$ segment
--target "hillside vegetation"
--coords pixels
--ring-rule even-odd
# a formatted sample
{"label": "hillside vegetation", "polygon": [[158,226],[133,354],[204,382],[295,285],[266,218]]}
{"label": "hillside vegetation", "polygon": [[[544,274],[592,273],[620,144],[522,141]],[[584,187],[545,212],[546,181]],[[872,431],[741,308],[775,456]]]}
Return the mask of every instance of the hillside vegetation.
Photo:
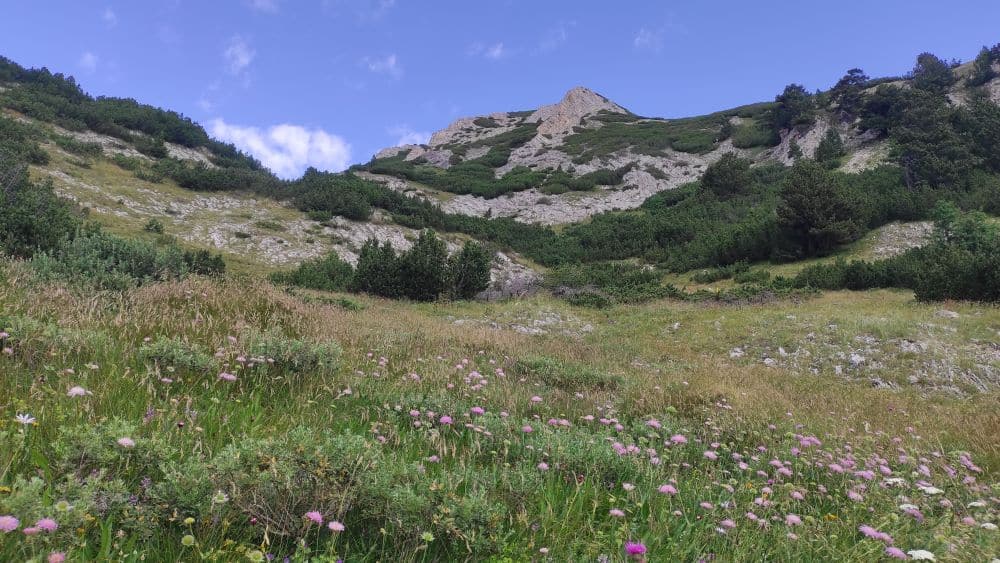
{"label": "hillside vegetation", "polygon": [[[406,147],[341,175],[311,169],[296,180],[283,180],[179,114],[128,100],[90,97],[71,78],[0,59],[0,545],[2,561],[767,561],[990,560],[1000,554],[1000,354],[1000,231],[998,227],[1000,109],[993,97],[1000,47],[958,66],[923,53],[907,78],[873,80],[854,68],[828,92],[811,93],[793,83],[772,101],[683,120],[642,118],[585,89],[571,90],[566,102],[536,110],[469,119],[437,136],[443,145]],[[558,227],[446,210],[447,196],[497,202],[537,193],[558,200],[646,190],[628,183],[659,176],[666,182],[636,208],[604,212]],[[854,169],[848,164],[875,145],[885,159]],[[576,120],[571,108],[603,107]],[[535,156],[556,166],[517,164]],[[520,297],[486,302],[481,295]]]}

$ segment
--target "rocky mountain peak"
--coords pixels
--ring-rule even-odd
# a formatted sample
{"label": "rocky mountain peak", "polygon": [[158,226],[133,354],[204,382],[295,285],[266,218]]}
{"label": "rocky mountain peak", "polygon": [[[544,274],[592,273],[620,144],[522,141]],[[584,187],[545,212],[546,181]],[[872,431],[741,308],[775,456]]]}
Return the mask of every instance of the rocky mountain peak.
{"label": "rocky mountain peak", "polygon": [[603,111],[615,113],[629,113],[626,109],[595,92],[585,87],[575,87],[568,91],[559,103],[540,108],[527,118],[525,122],[532,123],[541,122],[539,133],[552,135],[566,132],[581,122],[584,117]]}

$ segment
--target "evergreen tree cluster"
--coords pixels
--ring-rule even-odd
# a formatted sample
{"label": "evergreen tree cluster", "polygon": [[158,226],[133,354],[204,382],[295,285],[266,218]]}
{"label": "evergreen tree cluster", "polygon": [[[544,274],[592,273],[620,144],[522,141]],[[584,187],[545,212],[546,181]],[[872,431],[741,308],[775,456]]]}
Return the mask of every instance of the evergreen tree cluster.
{"label": "evergreen tree cluster", "polygon": [[272,278],[274,282],[327,291],[347,290],[390,298],[405,298],[417,301],[433,301],[440,298],[469,299],[488,288],[492,261],[491,253],[483,245],[470,241],[465,243],[460,250],[449,256],[444,242],[430,229],[421,232],[419,238],[408,251],[398,254],[388,240],[381,244],[375,239],[368,240],[361,249],[356,269],[333,253],[319,260],[306,262],[293,271],[276,274]]}

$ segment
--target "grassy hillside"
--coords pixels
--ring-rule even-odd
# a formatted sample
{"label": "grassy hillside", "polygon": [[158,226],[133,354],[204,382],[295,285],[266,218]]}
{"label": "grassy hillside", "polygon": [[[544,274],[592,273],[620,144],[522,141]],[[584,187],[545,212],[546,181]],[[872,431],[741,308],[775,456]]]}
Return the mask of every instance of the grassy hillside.
{"label": "grassy hillside", "polygon": [[[0,265],[5,382],[0,427],[0,512],[20,519],[19,530],[0,536],[0,556],[15,561],[61,550],[74,559],[105,557],[117,560],[257,560],[265,554],[302,560],[594,560],[602,555],[622,562],[628,542],[644,544],[647,560],[872,560],[885,556],[886,541],[866,537],[867,526],[890,536],[896,548],[930,550],[941,560],[985,560],[1000,550],[1000,535],[989,525],[1000,518],[991,488],[999,462],[996,380],[985,393],[965,378],[979,361],[997,369],[991,346],[1000,318],[993,308],[919,305],[903,292],[829,293],[818,299],[738,308],[664,302],[592,313],[545,298],[501,304],[410,305],[363,298],[363,310],[348,311],[318,295],[291,296],[261,282],[196,280],[154,285],[120,294],[96,294],[38,282],[21,263]],[[20,530],[49,517],[59,528],[28,537]],[[894,388],[873,388],[876,376]],[[925,372],[915,384],[905,376]]]}

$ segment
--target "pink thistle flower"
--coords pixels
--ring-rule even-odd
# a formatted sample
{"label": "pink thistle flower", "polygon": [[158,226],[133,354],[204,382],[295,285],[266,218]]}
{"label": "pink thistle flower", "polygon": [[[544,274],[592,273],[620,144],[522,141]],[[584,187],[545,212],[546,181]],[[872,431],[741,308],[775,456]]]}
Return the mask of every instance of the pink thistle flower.
{"label": "pink thistle flower", "polygon": [[0,516],[0,531],[7,533],[11,532],[15,530],[20,526],[20,522],[16,517],[9,515]]}
{"label": "pink thistle flower", "polygon": [[238,379],[236,375],[231,373],[225,372],[219,373],[218,379],[223,380],[229,382],[233,382]]}
{"label": "pink thistle flower", "polygon": [[541,471],[546,471],[550,468],[548,464],[544,462],[540,462],[537,466],[537,469]]}
{"label": "pink thistle flower", "polygon": [[687,438],[680,434],[676,434],[671,437],[670,440],[673,444],[677,445],[686,444],[687,442]]}
{"label": "pink thistle flower", "polygon": [[318,525],[322,525],[323,521],[323,517],[321,513],[317,511],[309,511],[303,516]]}
{"label": "pink thistle flower", "polygon": [[524,425],[522,428],[522,432],[526,433],[530,433],[533,432],[533,428],[529,425]]}
{"label": "pink thistle flower", "polygon": [[721,520],[720,525],[721,527],[727,529],[732,529],[736,527],[736,523],[731,519],[726,519],[722,521]]}
{"label": "pink thistle flower", "polygon": [[711,450],[708,450],[703,453],[704,457],[708,459],[713,461],[717,459],[718,457],[717,453]]}
{"label": "pink thistle flower", "polygon": [[668,484],[664,484],[659,487],[658,491],[662,494],[670,495],[672,496],[677,494],[678,490],[672,485]]}
{"label": "pink thistle flower", "polygon": [[532,396],[530,399],[531,402],[537,404],[537,403],[541,403],[543,401],[542,397],[535,395],[537,396]]}
{"label": "pink thistle flower", "polygon": [[612,509],[609,511],[609,515],[616,518],[622,518],[626,515],[625,514],[622,510],[618,509]]}
{"label": "pink thistle flower", "polygon": [[452,417],[445,415],[440,417],[439,422],[440,424],[445,425],[450,425],[454,422],[453,421]]}
{"label": "pink thistle flower", "polygon": [[647,549],[645,545],[641,543],[635,542],[627,542],[624,547],[626,553],[629,557],[633,558],[637,558],[642,555],[646,553]]}
{"label": "pink thistle flower", "polygon": [[789,513],[785,517],[785,521],[786,525],[791,526],[797,526],[802,524],[802,521],[800,517],[794,514]]}
{"label": "pink thistle flower", "polygon": [[75,397],[79,397],[92,394],[84,388],[80,386],[75,386],[68,389],[67,396],[72,398]]}
{"label": "pink thistle flower", "polygon": [[22,530],[23,533],[28,536],[33,536],[38,534],[41,530],[37,527],[27,527]]}
{"label": "pink thistle flower", "polygon": [[886,547],[885,550],[885,554],[895,559],[907,559],[906,555],[903,550],[896,547]]}
{"label": "pink thistle flower", "polygon": [[714,505],[712,503],[706,502],[702,502],[698,505],[702,508],[706,510],[712,510],[714,509]]}
{"label": "pink thistle flower", "polygon": [[338,521],[333,520],[328,523],[328,528],[333,532],[342,532],[346,529],[344,525]]}
{"label": "pink thistle flower", "polygon": [[117,440],[117,444],[122,447],[127,449],[132,448],[136,445],[134,440],[128,437],[122,437]]}
{"label": "pink thistle flower", "polygon": [[470,413],[474,415],[481,415],[485,414],[485,409],[481,407],[477,406],[475,406],[470,409]]}
{"label": "pink thistle flower", "polygon": [[66,554],[62,552],[54,552],[49,555],[47,559],[48,563],[64,563],[66,559]]}
{"label": "pink thistle flower", "polygon": [[56,521],[50,518],[44,518],[36,521],[35,527],[43,531],[48,532],[52,532],[58,529],[58,525]]}
{"label": "pink thistle flower", "polygon": [[893,558],[905,560],[909,557],[899,548],[890,546],[885,549],[886,555]]}

